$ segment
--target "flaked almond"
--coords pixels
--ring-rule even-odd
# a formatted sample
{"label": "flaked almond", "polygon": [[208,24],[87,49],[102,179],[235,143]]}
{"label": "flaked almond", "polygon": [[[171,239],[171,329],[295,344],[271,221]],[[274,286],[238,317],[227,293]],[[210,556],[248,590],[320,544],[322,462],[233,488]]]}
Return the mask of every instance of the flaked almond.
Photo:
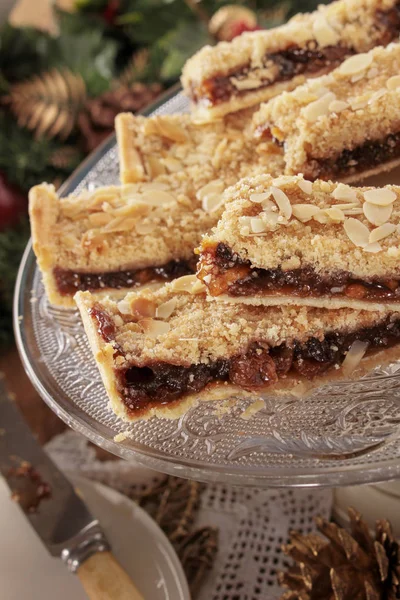
{"label": "flaked almond", "polygon": [[369,98],[365,96],[360,96],[350,100],[350,105],[352,110],[355,111],[364,108],[368,105]]}
{"label": "flaked almond", "polygon": [[220,194],[216,194],[212,193],[205,196],[202,201],[202,207],[204,211],[210,214],[219,210],[223,206],[224,202],[223,196]]}
{"label": "flaked almond", "polygon": [[364,214],[368,221],[374,225],[378,226],[382,225],[388,221],[392,213],[393,205],[391,204],[386,206],[373,204],[366,202],[363,205],[363,210]]}
{"label": "flaked almond", "polygon": [[249,200],[254,203],[262,203],[270,198],[271,194],[272,194],[271,190],[266,191],[268,192],[258,193],[253,193],[249,196]]}
{"label": "flaked almond", "polygon": [[302,222],[306,222],[312,219],[320,210],[317,206],[310,204],[297,204],[292,207],[293,216]]}
{"label": "flaked almond", "polygon": [[147,317],[154,317],[156,313],[156,305],[151,301],[145,298],[139,298],[134,298],[130,303],[130,313],[137,319],[141,319]]}
{"label": "flaked almond", "polygon": [[371,66],[373,59],[372,55],[369,53],[361,53],[350,57],[346,60],[338,67],[338,71],[343,75],[354,75],[369,68]]}
{"label": "flaked almond", "polygon": [[311,181],[303,179],[299,179],[297,183],[298,186],[305,194],[310,195],[312,194],[313,189],[313,185]]}
{"label": "flaked almond", "polygon": [[128,203],[118,208],[114,209],[113,213],[115,217],[123,217],[134,216],[136,217],[147,214],[150,210],[150,208],[148,204],[142,201],[138,202]]}
{"label": "flaked almond", "polygon": [[262,214],[263,220],[268,224],[266,225],[274,226],[278,224],[280,216],[276,211],[269,210],[265,210]]}
{"label": "flaked almond", "polygon": [[318,14],[315,19],[312,27],[314,36],[317,42],[320,47],[331,46],[336,45],[340,38],[338,34],[332,27],[323,14]]}
{"label": "flaked almond", "polygon": [[342,364],[342,370],[347,374],[351,374],[360,363],[368,348],[369,343],[365,341],[355,340],[352,344]]}
{"label": "flaked almond", "polygon": [[140,222],[136,222],[135,227],[137,233],[141,235],[145,235],[149,234],[153,232],[155,228],[155,223],[151,221],[144,222],[142,221],[138,221]]}
{"label": "flaked almond", "polygon": [[171,157],[167,157],[162,159],[162,161],[161,161],[169,172],[179,172],[183,167],[182,163],[178,160],[174,158]]}
{"label": "flaked almond", "polygon": [[146,162],[146,170],[149,175],[151,178],[155,178],[166,173],[166,169],[164,165],[161,163],[159,159],[153,156],[148,156]]}
{"label": "flaked almond", "polygon": [[130,231],[134,230],[136,226],[137,220],[136,218],[132,218],[121,217],[123,218],[118,218],[114,220],[115,224],[116,225],[112,226],[112,222],[108,223],[104,228],[103,231],[107,231],[107,233],[115,232],[114,233]]}
{"label": "flaked almond", "polygon": [[117,307],[121,314],[128,315],[132,314],[131,313],[131,309],[130,304],[125,298],[117,303]]}
{"label": "flaked almond", "polygon": [[336,187],[332,194],[332,198],[339,200],[345,200],[349,201],[354,202],[358,201],[356,191],[348,185],[341,183],[339,183]]}
{"label": "flaked almond", "polygon": [[349,105],[347,102],[339,100],[333,100],[329,105],[328,107],[329,111],[337,113],[341,112],[349,107]]}
{"label": "flaked almond", "polygon": [[211,194],[221,194],[224,189],[224,182],[218,179],[210,182],[205,185],[196,192],[196,198],[201,201],[207,196]]}
{"label": "flaked almond", "polygon": [[142,193],[141,198],[144,202],[151,206],[161,206],[169,204],[177,202],[174,196],[168,192],[161,190],[156,190],[153,192],[147,192]]}
{"label": "flaked almond", "polygon": [[146,318],[139,321],[139,324],[142,328],[145,334],[150,337],[155,338],[167,334],[170,330],[170,326],[168,322],[160,321],[150,318]]}
{"label": "flaked almond", "polygon": [[393,234],[396,230],[396,225],[389,223],[384,223],[384,224],[371,231],[369,238],[369,242],[372,243],[377,242]]}
{"label": "flaked almond", "polygon": [[391,91],[392,91],[400,87],[400,75],[396,75],[389,78],[386,83],[386,87]]}
{"label": "flaked almond", "polygon": [[352,218],[348,218],[344,223],[344,229],[348,237],[353,244],[359,247],[363,248],[368,245],[369,241],[369,230],[365,224],[356,219]]}
{"label": "flaked almond", "polygon": [[171,284],[171,287],[174,291],[179,292],[195,293],[199,293],[205,290],[206,288],[202,282],[194,275],[187,275],[174,280]]}
{"label": "flaked almond", "polygon": [[329,222],[329,218],[326,214],[324,210],[320,210],[313,216],[313,220],[314,220],[321,224],[326,224]]}
{"label": "flaked almond", "polygon": [[366,76],[366,71],[364,70],[352,76],[351,77],[351,82],[354,83],[358,82]]}
{"label": "flaked almond", "polygon": [[335,207],[333,207],[325,210],[325,212],[329,218],[333,221],[339,222],[345,220],[345,216],[343,212],[339,208]]}
{"label": "flaked almond", "polygon": [[381,251],[382,249],[381,245],[377,242],[367,244],[363,249],[364,252],[375,253],[377,253]]}
{"label": "flaked almond", "polygon": [[366,202],[373,204],[382,206],[386,206],[391,204],[397,199],[397,195],[391,190],[387,188],[376,188],[364,192],[364,198]]}
{"label": "flaked almond", "polygon": [[177,298],[174,297],[159,306],[156,309],[155,315],[157,319],[166,319],[170,317],[174,311],[176,307],[177,303]]}
{"label": "flaked almond", "polygon": [[382,97],[386,95],[386,93],[387,93],[385,89],[379,89],[371,96],[368,102],[368,104],[372,104],[372,103],[377,101]]}
{"label": "flaked almond", "polygon": [[251,231],[254,233],[261,233],[266,231],[266,225],[261,218],[255,217],[250,219],[250,223]]}
{"label": "flaked almond", "polygon": [[104,226],[108,224],[112,218],[109,214],[102,212],[98,212],[96,213],[90,214],[88,217],[90,224],[95,227],[100,227]]}
{"label": "flaked almond", "polygon": [[347,210],[356,208],[358,209],[360,208],[360,204],[357,202],[352,203],[350,202],[351,203],[336,204],[335,207],[340,209],[343,210]]}
{"label": "flaked almond", "polygon": [[363,211],[361,207],[359,206],[358,208],[342,209],[345,216],[350,216],[359,215],[363,214]]}
{"label": "flaked almond", "polygon": [[175,142],[180,143],[187,141],[187,135],[185,130],[177,123],[175,118],[170,116],[157,116],[150,119],[147,119],[143,128],[144,134],[149,135],[153,134],[160,135]]}
{"label": "flaked almond", "polygon": [[167,191],[169,188],[168,184],[165,183],[160,181],[154,181],[152,182],[144,182],[140,184],[140,190],[139,190],[141,193],[146,192],[151,192],[159,190],[162,191]]}
{"label": "flaked almond", "polygon": [[270,188],[274,199],[277,205],[282,216],[286,218],[286,219],[290,219],[292,212],[292,206],[288,197],[282,190],[272,185]]}
{"label": "flaked almond", "polygon": [[317,100],[307,105],[302,111],[304,116],[307,121],[312,122],[316,121],[320,117],[329,114],[329,106],[336,98],[335,93],[329,92]]}
{"label": "flaked almond", "polygon": [[137,184],[125,184],[121,186],[120,191],[120,195],[123,200],[128,199],[132,197],[135,199],[137,198],[140,191],[139,185]]}

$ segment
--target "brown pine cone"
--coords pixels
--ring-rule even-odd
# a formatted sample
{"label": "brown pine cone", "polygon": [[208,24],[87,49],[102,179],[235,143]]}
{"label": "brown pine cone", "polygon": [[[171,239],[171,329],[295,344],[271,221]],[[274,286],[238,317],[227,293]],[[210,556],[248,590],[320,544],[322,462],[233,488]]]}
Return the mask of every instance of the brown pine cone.
{"label": "brown pine cone", "polygon": [[162,92],[162,86],[157,83],[147,85],[143,83],[137,82],[129,87],[122,86],[114,90],[109,91],[96,98],[89,99],[86,104],[78,119],[78,127],[80,131],[84,152],[91,152],[114,131],[114,121],[116,116],[121,112],[131,112],[135,113],[142,109],[153,101]]}

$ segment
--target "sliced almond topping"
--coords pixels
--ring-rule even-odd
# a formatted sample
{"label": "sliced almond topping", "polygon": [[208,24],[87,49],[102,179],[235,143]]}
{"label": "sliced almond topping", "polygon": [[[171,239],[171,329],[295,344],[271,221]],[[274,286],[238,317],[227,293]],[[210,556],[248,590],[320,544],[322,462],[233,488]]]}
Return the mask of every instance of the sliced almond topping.
{"label": "sliced almond topping", "polygon": [[369,238],[369,242],[372,243],[377,242],[393,234],[396,230],[396,225],[389,223],[384,223],[384,224],[371,231]]}
{"label": "sliced almond topping", "polygon": [[206,288],[202,282],[194,275],[189,275],[178,278],[171,283],[171,287],[174,291],[179,292],[195,293],[199,293],[205,290]]}
{"label": "sliced almond topping", "polygon": [[337,222],[344,221],[345,219],[344,213],[340,209],[336,207],[332,207],[325,210],[325,212],[330,219]]}
{"label": "sliced almond topping", "polygon": [[95,227],[101,227],[107,225],[110,221],[112,219],[111,215],[110,215],[106,213],[103,212],[99,213],[94,213],[89,215],[88,218],[89,220],[91,225]]}
{"label": "sliced almond topping", "polygon": [[168,192],[161,190],[156,190],[153,192],[144,192],[141,197],[143,201],[152,206],[160,206],[168,204],[175,203],[176,201],[174,196]]}
{"label": "sliced almond topping", "polygon": [[313,189],[313,185],[311,181],[303,179],[299,179],[297,183],[298,186],[305,194],[310,195],[312,194]]}
{"label": "sliced almond topping", "polygon": [[170,330],[170,326],[168,322],[160,321],[150,318],[146,318],[139,321],[139,325],[141,326],[143,330],[149,337],[156,338],[162,335],[167,334]]}
{"label": "sliced almond topping", "polygon": [[352,344],[342,364],[342,369],[345,373],[349,374],[353,372],[356,367],[358,366],[366,352],[368,347],[369,343],[365,341],[355,340]]}
{"label": "sliced almond topping", "polygon": [[176,307],[177,302],[177,298],[173,297],[168,301],[158,306],[155,313],[156,318],[161,319],[166,319],[170,317],[174,311]]}
{"label": "sliced almond topping", "polygon": [[109,233],[113,232],[114,233],[120,232],[131,231],[135,229],[137,221],[137,219],[133,218],[120,217],[115,219],[106,225],[103,230]]}
{"label": "sliced almond topping", "polygon": [[321,224],[327,224],[329,221],[329,217],[326,215],[324,210],[319,210],[317,214],[314,215],[313,219]]}
{"label": "sliced almond topping", "polygon": [[224,182],[218,179],[210,182],[205,185],[196,192],[196,198],[201,201],[207,196],[211,194],[221,194],[224,189]]}
{"label": "sliced almond topping", "polygon": [[391,91],[396,89],[400,87],[400,75],[396,75],[389,78],[386,83],[386,87]]}
{"label": "sliced almond topping", "polygon": [[169,172],[179,172],[183,167],[182,163],[178,160],[174,158],[171,157],[167,157],[162,159],[162,161],[161,161]]}
{"label": "sliced almond topping", "polygon": [[379,89],[371,96],[368,102],[368,104],[370,104],[377,101],[378,100],[382,97],[386,95],[387,91],[383,89]]}
{"label": "sliced almond topping", "polygon": [[353,202],[359,201],[357,199],[357,195],[356,191],[349,186],[343,183],[339,183],[333,192],[332,195],[333,198],[339,200],[345,200]]}
{"label": "sliced almond topping", "polygon": [[275,211],[269,210],[265,210],[262,214],[263,219],[268,225],[273,226],[277,225],[279,221],[280,215]]}
{"label": "sliced almond topping", "polygon": [[241,90],[255,89],[261,86],[263,84],[262,83],[261,79],[252,79],[248,78],[244,79],[239,79],[235,77],[230,77],[230,82],[234,85],[236,89]]}
{"label": "sliced almond topping", "polygon": [[122,300],[117,303],[117,307],[121,314],[129,315],[131,314],[131,310],[130,303],[125,299]]}
{"label": "sliced almond topping", "polygon": [[382,206],[386,206],[391,204],[397,199],[397,195],[391,190],[387,188],[381,188],[379,189],[372,189],[367,191],[363,194],[366,202],[373,204]]}
{"label": "sliced almond topping", "polygon": [[150,233],[154,231],[155,227],[155,223],[150,221],[146,222],[140,221],[135,223],[135,228],[137,233],[141,235],[145,235]]}
{"label": "sliced almond topping", "polygon": [[[355,203],[347,203],[339,204],[335,205],[335,208],[338,208],[342,210],[354,209],[355,208],[359,209],[360,208],[360,204],[357,202],[358,203],[353,202]],[[360,214],[362,214],[361,212]]]}
{"label": "sliced almond topping", "polygon": [[362,248],[368,245],[369,241],[369,230],[366,225],[358,220],[353,218],[348,218],[344,223],[344,228],[347,235],[354,245]]}
{"label": "sliced almond topping", "polygon": [[336,98],[335,93],[329,92],[322,97],[306,106],[302,111],[306,120],[310,122],[314,122],[320,117],[329,114],[329,106]]}
{"label": "sliced almond topping", "polygon": [[359,208],[343,209],[342,209],[345,216],[355,215],[359,215],[363,214],[363,211],[361,207],[357,207]]}
{"label": "sliced almond topping", "polygon": [[373,59],[372,55],[369,53],[361,53],[350,57],[341,64],[338,70],[342,75],[354,75],[369,68],[372,63]]}
{"label": "sliced almond topping", "polygon": [[382,225],[387,222],[390,218],[393,208],[392,204],[385,206],[372,204],[366,201],[363,205],[363,210],[364,214],[368,221],[374,225],[378,226]]}
{"label": "sliced almond topping", "polygon": [[222,207],[224,203],[224,197],[220,194],[209,194],[203,198],[202,203],[202,207],[204,211],[210,214],[217,211]]}
{"label": "sliced almond topping", "polygon": [[288,197],[282,190],[274,186],[271,186],[271,191],[275,201],[281,213],[286,219],[290,219],[292,212],[292,206]]}
{"label": "sliced almond topping", "polygon": [[321,14],[316,16],[313,25],[313,33],[316,40],[319,46],[323,47],[331,45],[333,46],[336,45],[340,38],[338,34],[332,27],[323,14]]}
{"label": "sliced almond topping", "polygon": [[134,298],[130,304],[130,313],[139,320],[146,317],[154,317],[156,312],[156,305],[151,301],[147,299],[138,297],[140,298]]}
{"label": "sliced almond topping", "polygon": [[337,113],[341,112],[349,107],[349,105],[347,102],[339,100],[333,100],[329,105],[328,107],[329,111]]}
{"label": "sliced almond topping", "polygon": [[147,171],[150,177],[151,178],[155,178],[166,173],[166,169],[165,166],[161,163],[159,159],[153,156],[148,156],[146,162]]}
{"label": "sliced almond topping", "polygon": [[140,184],[140,192],[152,192],[157,190],[166,191],[169,189],[169,186],[165,183],[158,181],[154,181],[152,182],[145,182]]}
{"label": "sliced almond topping", "polygon": [[377,253],[381,251],[382,249],[381,245],[377,242],[372,242],[374,243],[370,243],[366,246],[363,249],[364,252],[375,253]]}
{"label": "sliced almond topping", "polygon": [[362,97],[357,97],[350,100],[350,105],[352,110],[355,111],[365,108],[368,104],[369,98],[368,98],[364,96],[360,96]]}
{"label": "sliced almond topping", "polygon": [[187,138],[187,135],[185,131],[176,121],[173,117],[169,116],[157,116],[146,120],[143,130],[145,135],[151,135],[153,134],[160,135],[178,143],[186,142]]}
{"label": "sliced almond topping", "polygon": [[272,193],[270,189],[269,191],[261,193],[252,193],[249,198],[250,201],[254,203],[261,203],[269,199]]}
{"label": "sliced almond topping", "polygon": [[250,221],[251,231],[254,233],[261,233],[266,231],[266,225],[261,218],[255,217],[256,218],[251,218]]}
{"label": "sliced almond topping", "polygon": [[297,204],[292,206],[293,216],[302,222],[306,222],[312,219],[320,210],[317,206],[310,204]]}

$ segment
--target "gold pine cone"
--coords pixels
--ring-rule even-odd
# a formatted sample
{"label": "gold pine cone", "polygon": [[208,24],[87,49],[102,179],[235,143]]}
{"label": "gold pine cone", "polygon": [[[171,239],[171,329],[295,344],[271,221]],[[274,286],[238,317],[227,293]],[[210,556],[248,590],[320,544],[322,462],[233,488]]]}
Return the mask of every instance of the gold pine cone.
{"label": "gold pine cone", "polygon": [[302,535],[298,532],[292,532],[290,543],[282,548],[286,555],[294,559],[295,564],[285,572],[281,572],[278,576],[280,584],[289,589],[280,600],[395,600],[400,598],[400,554],[399,545],[394,537],[390,523],[386,520],[380,520],[376,522],[375,537],[371,536],[367,525],[357,511],[351,508],[348,511],[350,519],[350,532],[335,524],[318,517],[316,521],[318,530],[324,535],[327,541],[317,534]]}

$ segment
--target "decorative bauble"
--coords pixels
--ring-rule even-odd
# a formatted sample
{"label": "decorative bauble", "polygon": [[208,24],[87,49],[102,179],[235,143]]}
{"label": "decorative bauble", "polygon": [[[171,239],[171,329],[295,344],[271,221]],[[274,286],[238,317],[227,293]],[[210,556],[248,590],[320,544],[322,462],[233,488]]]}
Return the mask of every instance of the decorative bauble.
{"label": "decorative bauble", "polygon": [[210,34],[219,41],[230,41],[235,37],[246,31],[253,31],[261,28],[257,24],[257,15],[251,10],[243,6],[233,5],[228,5],[217,10],[211,18],[208,25]]}
{"label": "decorative bauble", "polygon": [[16,186],[9,183],[4,174],[0,172],[0,231],[12,226],[18,222],[27,209],[27,196]]}
{"label": "decorative bauble", "polygon": [[298,532],[292,532],[290,543],[282,550],[297,563],[285,572],[279,574],[279,582],[290,590],[283,595],[281,600],[395,600],[400,598],[400,555],[399,544],[394,537],[390,523],[386,520],[377,520],[374,538],[370,533],[369,529],[358,512],[349,508],[350,532],[333,523],[320,518],[316,519],[317,527],[327,540],[316,534],[303,535]]}

